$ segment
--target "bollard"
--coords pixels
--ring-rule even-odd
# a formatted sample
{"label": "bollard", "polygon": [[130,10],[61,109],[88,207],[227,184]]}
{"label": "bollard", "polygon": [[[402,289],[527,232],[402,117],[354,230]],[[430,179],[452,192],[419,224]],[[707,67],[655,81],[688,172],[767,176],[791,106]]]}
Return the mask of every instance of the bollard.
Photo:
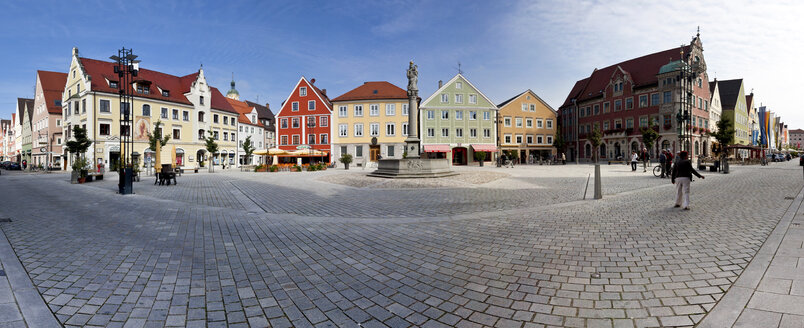
{"label": "bollard", "polygon": [[600,166],[599,164],[595,164],[595,185],[594,198],[597,199],[602,199],[602,190],[601,181]]}

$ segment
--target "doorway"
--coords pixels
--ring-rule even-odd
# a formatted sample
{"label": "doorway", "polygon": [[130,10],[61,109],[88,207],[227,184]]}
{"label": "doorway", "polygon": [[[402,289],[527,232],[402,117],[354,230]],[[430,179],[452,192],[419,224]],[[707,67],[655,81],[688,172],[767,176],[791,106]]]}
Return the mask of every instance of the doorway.
{"label": "doorway", "polygon": [[118,152],[110,152],[109,155],[109,169],[112,171],[116,171],[119,169],[120,161],[120,153]]}
{"label": "doorway", "polygon": [[369,148],[369,160],[373,162],[379,161],[378,160],[380,156],[380,146],[378,145],[370,145]]}
{"label": "doorway", "polygon": [[455,147],[457,148],[453,148],[452,153],[453,156],[452,161],[453,165],[466,165],[467,163],[467,149],[464,147]]}

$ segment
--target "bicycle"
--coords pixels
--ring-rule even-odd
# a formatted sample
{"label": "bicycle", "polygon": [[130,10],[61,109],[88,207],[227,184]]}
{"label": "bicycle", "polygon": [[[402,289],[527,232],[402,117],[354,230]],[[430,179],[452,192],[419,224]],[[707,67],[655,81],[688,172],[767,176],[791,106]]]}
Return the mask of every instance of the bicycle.
{"label": "bicycle", "polygon": [[508,159],[506,160],[505,161],[503,166],[506,167],[508,167],[513,168],[514,166],[514,162],[512,160]]}
{"label": "bicycle", "polygon": [[654,167],[653,172],[654,176],[659,177],[661,177],[662,169],[662,164],[661,164]]}

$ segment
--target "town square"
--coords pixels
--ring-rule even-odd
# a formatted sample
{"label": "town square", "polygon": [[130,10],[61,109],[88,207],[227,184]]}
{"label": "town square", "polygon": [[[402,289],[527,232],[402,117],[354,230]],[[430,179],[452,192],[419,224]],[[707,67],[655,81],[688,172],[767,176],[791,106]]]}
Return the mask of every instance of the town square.
{"label": "town square", "polygon": [[412,1],[340,2],[277,1],[92,3],[91,2],[0,3],[0,41],[9,51],[0,53],[0,327],[804,327],[804,115],[790,81],[804,69],[794,64],[804,45],[799,35],[804,4],[782,1],[713,3],[608,1]]}

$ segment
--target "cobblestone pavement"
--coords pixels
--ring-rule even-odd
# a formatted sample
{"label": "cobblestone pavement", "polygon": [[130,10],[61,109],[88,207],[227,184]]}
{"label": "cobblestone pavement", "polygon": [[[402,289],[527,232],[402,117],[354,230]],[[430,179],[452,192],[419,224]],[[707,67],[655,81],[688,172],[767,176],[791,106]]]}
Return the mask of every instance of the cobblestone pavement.
{"label": "cobblestone pavement", "polygon": [[[315,180],[319,173],[252,174],[235,172],[182,176],[178,186],[158,187],[144,181],[135,185],[136,196],[115,196],[113,179],[86,185],[70,185],[65,175],[2,176],[0,190],[15,190],[4,197],[0,213],[15,220],[0,225],[28,273],[59,320],[67,326],[254,326],[405,327],[409,326],[508,327],[574,326],[605,327],[690,326],[701,320],[737,279],[791,204],[802,188],[801,169],[792,162],[763,167],[732,167],[732,175],[711,174],[692,183],[692,211],[672,209],[674,190],[668,181],[629,171],[625,166],[604,166],[604,200],[580,201],[591,166],[518,167],[504,171],[511,176],[472,188],[413,189],[409,190],[354,188]],[[345,173],[331,170],[320,175]]]}

